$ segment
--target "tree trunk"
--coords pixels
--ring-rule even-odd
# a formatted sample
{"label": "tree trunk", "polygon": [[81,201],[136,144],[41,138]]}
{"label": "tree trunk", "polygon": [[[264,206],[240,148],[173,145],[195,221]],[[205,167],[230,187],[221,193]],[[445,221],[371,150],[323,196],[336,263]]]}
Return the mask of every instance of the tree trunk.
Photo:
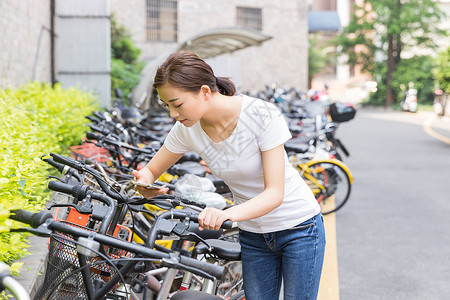
{"label": "tree trunk", "polygon": [[392,34],[388,34],[388,52],[387,63],[386,84],[386,107],[390,106],[394,103],[396,99],[394,91],[391,84],[392,80],[392,78],[395,66],[394,55],[394,43],[393,38],[394,38]]}

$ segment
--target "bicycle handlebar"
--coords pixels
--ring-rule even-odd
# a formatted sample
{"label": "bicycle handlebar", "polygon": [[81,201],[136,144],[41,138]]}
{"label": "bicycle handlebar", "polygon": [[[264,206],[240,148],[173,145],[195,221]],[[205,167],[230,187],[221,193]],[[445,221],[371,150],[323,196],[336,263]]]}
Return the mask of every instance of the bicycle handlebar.
{"label": "bicycle handlebar", "polygon": [[43,211],[36,213],[21,209],[16,209],[18,210],[12,210],[11,213],[12,213],[9,218],[23,223],[29,224],[32,228],[37,228],[41,225],[48,219],[52,219],[53,217],[50,212],[44,211]]}
{"label": "bicycle handlebar", "polygon": [[105,129],[99,126],[92,124],[90,125],[90,129],[94,131],[99,132],[104,135],[106,135],[110,134],[110,130]]}
{"label": "bicycle handlebar", "polygon": [[91,195],[92,198],[100,201],[112,207],[116,207],[114,200],[106,195],[101,193],[93,192],[90,187],[86,185],[80,184],[73,185],[64,183],[57,181],[50,181],[48,184],[49,189],[60,192],[72,195],[79,200],[86,198],[86,196]]}
{"label": "bicycle handlebar", "polygon": [[[82,201],[84,199],[89,195],[94,199],[98,200],[108,205],[109,207],[107,215],[107,219],[103,220],[105,224],[112,220],[113,214],[117,207],[115,201],[110,197],[102,193],[98,193],[91,190],[89,186],[81,184],[69,184],[58,181],[50,181],[48,184],[49,189],[59,192],[71,195],[78,201]],[[171,209],[178,205],[180,201],[173,201],[173,203],[165,198],[170,199],[171,195],[166,195],[169,197],[156,198],[147,199],[142,196],[127,197],[123,196],[127,199],[125,202],[131,205],[153,204],[163,209]]]}
{"label": "bicycle handlebar", "polygon": [[119,201],[123,201],[125,196],[118,192],[114,193],[108,187],[105,181],[101,179],[102,175],[96,170],[87,166],[83,163],[79,161],[54,153],[50,153],[54,160],[60,163],[64,164],[77,170],[83,172],[87,172],[94,176],[94,177],[101,188],[108,196]]}
{"label": "bicycle handlebar", "polygon": [[87,139],[91,140],[95,140],[99,141],[106,136],[102,135],[91,132],[87,131],[89,132],[86,132],[86,135]]}
{"label": "bicycle handlebar", "polygon": [[54,153],[50,153],[50,154],[53,158],[53,160],[59,163],[66,165],[75,169],[79,171],[84,171],[83,168],[84,164],[82,162],[74,160],[70,158]]}
{"label": "bicycle handlebar", "polygon": [[[57,181],[50,181],[48,184],[49,189],[71,195],[79,201],[81,201],[89,196],[94,199],[98,200],[106,204],[108,208],[100,227],[99,232],[105,233],[113,219],[117,206],[114,200],[104,194],[93,192],[90,187],[82,184],[78,184],[74,185],[64,183]],[[75,209],[80,212],[79,208]]]}
{"label": "bicycle handlebar", "polygon": [[156,151],[154,150],[156,149],[148,148],[139,148],[123,142],[109,138],[108,136],[98,134],[91,132],[86,132],[86,137],[91,140],[95,140],[99,142],[102,144],[110,145],[116,147],[123,148],[142,154],[154,155]]}
{"label": "bicycle handlebar", "polygon": [[48,188],[54,191],[72,195],[73,196],[78,200],[80,200],[86,197],[87,193],[90,189],[90,187],[86,185],[80,184],[75,185],[63,183],[59,181],[50,181],[48,184]]}
{"label": "bicycle handlebar", "polygon": [[41,158],[41,159],[57,169],[60,173],[64,174],[66,166],[63,164],[56,162],[51,158],[46,155],[43,155]]}
{"label": "bicycle handlebar", "polygon": [[25,210],[20,209],[12,211],[11,218],[30,225],[39,230],[39,224],[45,226],[44,231],[48,230],[66,233],[78,238],[79,237],[91,238],[104,245],[120,249],[147,257],[153,259],[161,259],[163,264],[166,263],[171,267],[179,269],[183,269],[185,266],[198,275],[208,277],[214,277],[218,279],[222,279],[225,269],[221,266],[215,265],[189,257],[176,255],[172,253],[167,253],[148,248],[142,245],[133,243],[115,238],[107,235],[90,231],[53,220],[51,214],[45,211],[34,213]]}
{"label": "bicycle handlebar", "polygon": [[[164,212],[158,216],[148,235],[147,246],[153,247],[157,237],[161,225],[165,220],[169,219],[188,220],[193,222],[198,223],[198,219],[199,213],[195,212],[179,210],[174,209],[169,211]],[[233,222],[230,220],[225,220],[220,228],[227,229],[232,228]]]}
{"label": "bicycle handlebar", "polygon": [[29,300],[31,299],[28,293],[22,285],[17,281],[11,277],[9,276],[3,276],[1,280],[1,286],[5,288],[7,290],[13,295],[15,299],[22,300]]}
{"label": "bicycle handlebar", "polygon": [[54,161],[52,158],[47,155],[43,155],[41,158],[41,159],[57,169],[62,174],[68,175],[69,177],[73,177],[79,182],[83,181],[82,180],[81,176],[77,173],[76,174],[76,170],[65,165]]}
{"label": "bicycle handlebar", "polygon": [[96,117],[101,120],[105,120],[105,116],[99,111],[95,111],[91,113]]}
{"label": "bicycle handlebar", "polygon": [[[233,225],[233,222],[230,220],[225,220],[221,226],[222,229],[231,229]],[[200,213],[196,212],[190,212],[191,218],[195,220],[196,223],[198,223],[198,217]],[[180,217],[181,219],[183,215],[180,215]]]}
{"label": "bicycle handlebar", "polygon": [[10,275],[9,268],[5,263],[1,262],[0,263],[0,291],[4,290],[5,289],[7,290],[13,295],[15,299],[20,300],[30,300],[30,297],[28,293],[24,287],[18,282],[13,278]]}

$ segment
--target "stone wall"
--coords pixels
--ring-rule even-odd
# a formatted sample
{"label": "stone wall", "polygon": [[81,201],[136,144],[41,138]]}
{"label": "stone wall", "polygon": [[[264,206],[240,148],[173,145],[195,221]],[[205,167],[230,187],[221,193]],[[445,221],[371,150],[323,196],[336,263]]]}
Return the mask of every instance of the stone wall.
{"label": "stone wall", "polygon": [[[228,0],[205,1],[201,0],[178,0],[178,42],[182,42],[204,31],[216,28],[236,27],[236,6],[261,7],[263,15],[263,33],[274,37],[260,46],[242,50],[218,58],[224,66],[233,66],[230,76],[239,82],[243,90],[260,89],[265,85],[275,83],[305,89],[307,88],[307,51],[308,47],[307,36],[307,2],[300,0],[248,0],[244,1]],[[31,80],[51,82],[50,31],[50,0],[0,0],[0,52],[0,86],[17,86]],[[143,50],[142,58],[149,59],[162,55],[175,46],[175,43],[146,42],[146,0],[111,0],[111,9],[119,23],[128,28],[137,46]],[[229,71],[221,69],[219,63],[217,73],[225,77]]]}
{"label": "stone wall", "polygon": [[17,86],[32,80],[38,80],[47,82],[51,82],[51,77],[50,30],[50,0],[0,0],[0,87],[13,86]]}

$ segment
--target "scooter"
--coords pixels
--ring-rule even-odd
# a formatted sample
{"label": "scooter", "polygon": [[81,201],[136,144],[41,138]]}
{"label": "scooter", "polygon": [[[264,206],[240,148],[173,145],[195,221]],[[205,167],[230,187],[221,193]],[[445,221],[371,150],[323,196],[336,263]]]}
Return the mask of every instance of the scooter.
{"label": "scooter", "polygon": [[449,97],[443,91],[443,90],[438,87],[434,90],[434,98],[433,107],[434,111],[438,117],[442,117],[445,116],[447,103],[449,102]]}
{"label": "scooter", "polygon": [[403,111],[413,112],[417,112],[417,90],[412,87],[414,87],[414,83],[410,82],[408,86],[409,87],[407,91],[405,92],[405,96],[401,102],[400,104]]}

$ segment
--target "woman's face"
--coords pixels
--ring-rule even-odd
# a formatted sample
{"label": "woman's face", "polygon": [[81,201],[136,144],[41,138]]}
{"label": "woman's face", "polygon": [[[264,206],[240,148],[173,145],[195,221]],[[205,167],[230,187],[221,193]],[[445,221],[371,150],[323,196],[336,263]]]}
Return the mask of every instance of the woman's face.
{"label": "woman's face", "polygon": [[205,112],[206,107],[205,102],[205,97],[202,96],[202,91],[196,93],[184,91],[184,90],[174,87],[168,83],[166,83],[156,89],[160,97],[160,98],[169,110],[171,118],[174,118],[185,126],[190,127],[192,126],[201,119]]}

